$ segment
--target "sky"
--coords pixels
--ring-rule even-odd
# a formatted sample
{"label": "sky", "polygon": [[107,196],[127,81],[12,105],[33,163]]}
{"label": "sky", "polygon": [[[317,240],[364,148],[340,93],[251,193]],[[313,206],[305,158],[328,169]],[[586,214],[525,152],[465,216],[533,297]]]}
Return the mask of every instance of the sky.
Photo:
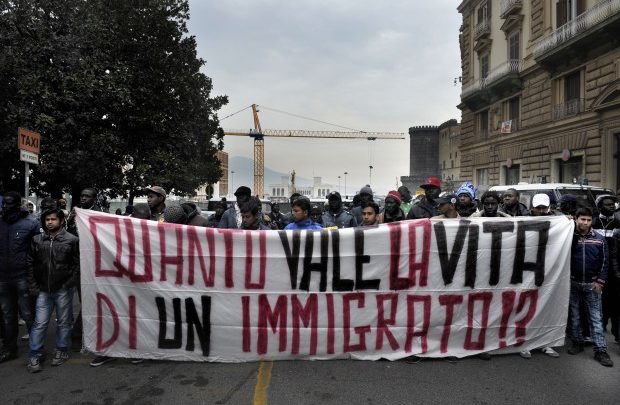
{"label": "sky", "polygon": [[[452,118],[460,119],[459,103],[460,85],[454,86],[454,78],[461,75],[458,37],[461,18],[456,9],[458,2],[447,0],[392,0],[384,2],[365,0],[316,0],[303,2],[290,0],[190,0],[189,34],[196,37],[199,56],[207,62],[202,71],[214,81],[212,95],[227,95],[230,102],[217,113],[223,129],[253,129],[251,109],[226,117],[253,104],[258,104],[261,127],[266,129],[343,130],[337,127],[273,111],[277,110],[357,130],[404,133],[406,140],[334,140],[303,138],[265,138],[265,166],[284,173],[296,172],[297,176],[308,178],[320,175],[324,183],[329,183],[344,188],[344,172],[347,172],[348,188],[360,187],[370,182],[374,192],[384,194],[400,185],[400,176],[409,175],[409,126],[438,125]],[[239,156],[253,158],[253,142],[250,138],[227,136],[224,140],[229,157]]]}

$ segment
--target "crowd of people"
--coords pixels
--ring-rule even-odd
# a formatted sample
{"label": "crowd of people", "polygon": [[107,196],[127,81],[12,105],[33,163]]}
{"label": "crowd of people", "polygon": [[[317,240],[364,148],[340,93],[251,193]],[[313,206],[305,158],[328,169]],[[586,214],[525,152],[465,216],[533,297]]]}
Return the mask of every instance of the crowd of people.
{"label": "crowd of people", "polygon": [[[409,189],[404,186],[387,193],[380,208],[369,185],[364,186],[354,198],[352,206],[345,205],[339,191],[328,193],[326,206],[314,204],[308,198],[296,193],[290,196],[291,213],[281,213],[279,204],[273,203],[271,212],[262,213],[260,199],[252,196],[250,187],[242,186],[235,191],[236,202],[220,201],[215,208],[215,212],[206,219],[194,203],[188,202],[177,205],[166,205],[167,192],[161,186],[153,186],[145,190],[148,202],[127,206],[124,214],[118,209],[117,214],[147,220],[206,227],[253,230],[306,230],[377,226],[384,223],[423,218],[440,219],[564,215],[574,221],[574,235],[572,240],[570,273],[571,281],[567,334],[571,341],[568,353],[573,355],[582,352],[586,343],[592,343],[595,359],[604,366],[612,367],[604,332],[609,325],[616,344],[620,344],[620,214],[617,195],[600,195],[596,201],[596,214],[588,207],[577,208],[577,199],[571,195],[563,195],[556,208],[548,194],[536,194],[529,209],[521,202],[518,190],[509,189],[502,194],[488,190],[478,197],[478,190],[469,180],[455,190],[442,191],[440,178],[430,176],[420,187],[424,192],[420,198],[414,199]],[[31,372],[41,372],[47,353],[44,349],[47,329],[52,313],[56,313],[56,339],[51,365],[60,367],[69,357],[70,348],[81,348],[82,326],[80,313],[74,320],[73,301],[76,292],[80,300],[78,229],[74,210],[68,211],[66,199],[42,198],[38,211],[34,211],[34,204],[24,199],[16,192],[5,192],[0,198],[2,208],[0,222],[0,336],[3,344],[0,350],[0,363],[18,358],[19,321],[23,320],[28,332],[23,338],[28,340],[27,370]],[[95,189],[87,188],[81,191],[78,208],[104,212]],[[96,367],[115,359],[97,355],[89,365]],[[552,347],[542,347],[542,353],[558,358],[558,354]],[[528,359],[532,356],[531,351],[523,350],[521,356]],[[141,359],[131,359],[136,364]],[[485,352],[483,358],[490,359]]]}

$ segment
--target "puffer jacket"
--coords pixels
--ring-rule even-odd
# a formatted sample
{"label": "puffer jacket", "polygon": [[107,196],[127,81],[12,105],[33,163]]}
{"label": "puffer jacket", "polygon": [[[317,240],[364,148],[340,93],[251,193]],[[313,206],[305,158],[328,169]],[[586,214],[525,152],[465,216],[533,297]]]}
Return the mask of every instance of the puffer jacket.
{"label": "puffer jacket", "polygon": [[587,283],[595,281],[601,284],[605,284],[608,276],[608,250],[605,238],[591,229],[586,235],[582,235],[577,232],[574,233],[573,238],[571,254],[571,280],[576,282]]}
{"label": "puffer jacket", "polygon": [[594,218],[592,229],[597,233],[604,237],[607,243],[608,251],[609,270],[608,281],[612,280],[617,283],[620,282],[620,218],[615,217],[614,215],[606,216],[599,214],[599,216]]}
{"label": "puffer jacket", "polygon": [[327,209],[322,215],[322,224],[324,228],[332,227],[343,228],[356,227],[357,223],[356,219],[353,215],[341,208],[335,213]]}
{"label": "puffer jacket", "polygon": [[37,235],[33,238],[27,258],[28,273],[31,289],[36,289],[48,292],[55,292],[62,288],[70,288],[76,286],[79,282],[79,245],[78,238],[63,229],[53,237],[46,233]]}
{"label": "puffer jacket", "polygon": [[418,204],[417,204],[411,209],[407,215],[407,219],[415,219],[430,218],[436,216],[440,214],[435,205],[426,199],[426,197],[423,197]]}
{"label": "puffer jacket", "polygon": [[32,238],[40,232],[38,221],[24,209],[18,212],[10,214],[5,213],[0,219],[0,281],[12,281],[18,279],[27,277],[27,270],[26,257]]}

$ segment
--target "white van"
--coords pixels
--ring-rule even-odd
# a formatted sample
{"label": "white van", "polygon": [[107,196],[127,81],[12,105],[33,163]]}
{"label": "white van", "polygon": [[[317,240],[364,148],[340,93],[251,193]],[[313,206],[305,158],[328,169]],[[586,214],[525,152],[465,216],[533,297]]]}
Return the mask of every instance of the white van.
{"label": "white van", "polygon": [[507,189],[512,188],[520,192],[520,202],[524,204],[528,209],[531,209],[531,200],[534,195],[541,193],[549,195],[552,203],[558,204],[562,196],[567,194],[574,195],[577,199],[577,208],[587,206],[597,212],[595,201],[599,195],[607,194],[616,195],[612,190],[596,186],[565,183],[545,183],[541,184],[524,184],[512,185],[492,186],[489,190],[498,192],[501,196]]}

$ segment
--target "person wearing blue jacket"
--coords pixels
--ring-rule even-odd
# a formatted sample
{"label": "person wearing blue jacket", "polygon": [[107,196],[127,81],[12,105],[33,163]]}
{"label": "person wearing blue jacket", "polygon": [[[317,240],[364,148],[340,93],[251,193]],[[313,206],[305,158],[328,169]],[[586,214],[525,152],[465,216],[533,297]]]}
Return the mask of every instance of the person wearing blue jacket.
{"label": "person wearing blue jacket", "polygon": [[33,316],[32,300],[30,299],[26,259],[32,238],[40,232],[38,221],[26,210],[21,207],[21,197],[19,193],[11,191],[5,194],[2,206],[2,216],[0,220],[0,308],[2,312],[4,321],[4,333],[3,344],[0,350],[0,363],[17,357],[18,320],[17,316],[18,310],[25,321],[29,332],[32,326]]}
{"label": "person wearing blue jacket", "polygon": [[572,244],[571,255],[570,317],[569,322],[572,341],[572,347],[568,349],[568,353],[572,355],[578,354],[584,350],[584,342],[580,322],[580,306],[585,305],[589,318],[591,335],[594,345],[594,357],[603,366],[612,367],[613,363],[607,352],[607,345],[603,331],[602,318],[602,304],[601,295],[607,279],[608,271],[608,250],[605,238],[592,229],[592,220],[593,214],[591,209],[585,207],[577,210],[575,216],[576,226]]}
{"label": "person wearing blue jacket", "polygon": [[295,200],[292,204],[292,210],[291,212],[292,220],[283,230],[310,230],[323,229],[321,225],[313,221],[309,216],[311,208],[311,204],[309,199],[305,197],[302,197]]}

